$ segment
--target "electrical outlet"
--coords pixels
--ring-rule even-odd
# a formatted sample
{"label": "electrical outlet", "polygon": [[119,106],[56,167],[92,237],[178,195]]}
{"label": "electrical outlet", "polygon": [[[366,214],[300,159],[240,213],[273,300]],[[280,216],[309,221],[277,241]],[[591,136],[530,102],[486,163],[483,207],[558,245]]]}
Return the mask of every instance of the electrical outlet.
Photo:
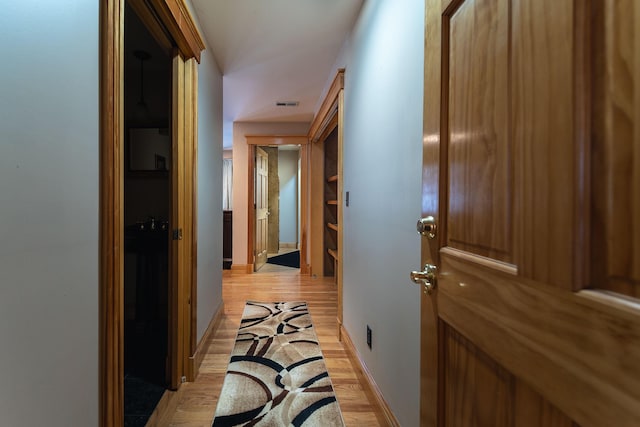
{"label": "electrical outlet", "polygon": [[372,332],[371,328],[367,325],[367,333],[366,338],[367,344],[370,350],[372,347]]}

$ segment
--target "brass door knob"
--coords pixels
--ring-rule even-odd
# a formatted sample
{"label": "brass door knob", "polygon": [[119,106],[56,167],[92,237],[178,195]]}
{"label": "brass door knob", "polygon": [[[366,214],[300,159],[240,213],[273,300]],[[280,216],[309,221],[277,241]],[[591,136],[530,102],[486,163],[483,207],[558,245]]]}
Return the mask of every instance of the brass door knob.
{"label": "brass door knob", "polygon": [[436,237],[436,233],[437,227],[435,219],[433,216],[427,216],[429,217],[421,218],[417,223],[417,230],[420,234],[429,238],[429,239],[433,239]]}
{"label": "brass door knob", "polygon": [[436,286],[436,276],[437,266],[430,264],[425,264],[423,271],[412,271],[410,274],[410,278],[414,283],[423,285],[425,294],[430,295]]}

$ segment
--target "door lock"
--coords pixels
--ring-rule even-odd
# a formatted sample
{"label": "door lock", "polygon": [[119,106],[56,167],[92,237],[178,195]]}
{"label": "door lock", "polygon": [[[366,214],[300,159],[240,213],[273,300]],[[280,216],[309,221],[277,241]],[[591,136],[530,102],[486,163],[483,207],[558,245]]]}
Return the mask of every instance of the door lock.
{"label": "door lock", "polygon": [[417,230],[420,234],[429,238],[429,239],[433,239],[436,237],[436,233],[437,227],[435,219],[433,216],[428,216],[417,221]]}
{"label": "door lock", "polygon": [[410,277],[413,282],[417,284],[422,284],[424,288],[424,293],[430,296],[432,292],[436,287],[436,276],[437,266],[430,264],[425,264],[423,271],[413,271],[410,273]]}

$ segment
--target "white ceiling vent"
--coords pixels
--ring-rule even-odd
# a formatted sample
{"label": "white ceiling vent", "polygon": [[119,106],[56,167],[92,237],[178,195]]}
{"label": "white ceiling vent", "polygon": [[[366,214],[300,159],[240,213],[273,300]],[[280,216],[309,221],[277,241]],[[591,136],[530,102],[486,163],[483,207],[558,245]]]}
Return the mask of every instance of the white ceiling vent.
{"label": "white ceiling vent", "polygon": [[299,101],[277,101],[276,104],[276,106],[281,107],[296,107],[299,105]]}

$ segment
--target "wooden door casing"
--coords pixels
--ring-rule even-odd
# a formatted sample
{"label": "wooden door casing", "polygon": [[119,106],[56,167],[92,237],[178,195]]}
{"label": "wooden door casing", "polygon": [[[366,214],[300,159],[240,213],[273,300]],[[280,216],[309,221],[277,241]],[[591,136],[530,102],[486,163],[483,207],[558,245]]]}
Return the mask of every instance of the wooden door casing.
{"label": "wooden door casing", "polygon": [[[122,78],[125,60],[124,43],[124,0],[104,0],[100,5],[100,187],[100,357],[99,375],[100,379],[100,426],[116,427],[123,425],[123,379],[124,375],[123,294],[124,200],[123,196],[124,134],[125,123],[123,113],[124,82]],[[153,4],[132,0],[131,5],[159,43],[169,53],[172,49],[170,38],[177,41],[179,50],[185,60],[199,60],[204,43],[183,0],[153,0]],[[193,348],[195,324],[191,303],[195,295],[189,295],[195,284],[182,281],[176,291],[183,294],[182,303],[188,306],[173,310],[172,315],[180,320],[174,324],[181,332],[170,332],[172,343],[171,353],[183,355],[181,363],[176,356],[170,363],[173,375],[179,377],[178,364],[182,364],[184,373],[189,377],[188,366],[192,366],[188,349]],[[180,111],[175,113],[185,114],[184,129],[189,133],[196,121],[196,64],[191,61],[193,85],[183,88],[194,109],[190,112]],[[196,265],[183,256],[184,268]],[[170,273],[171,278],[181,277],[175,267]],[[176,108],[177,101],[174,97],[172,108]],[[176,317],[180,309],[183,317]],[[195,252],[195,241],[191,246]],[[196,173],[189,170],[184,174]],[[195,139],[195,133],[191,133],[191,137]],[[177,65],[174,60],[174,72]]]}
{"label": "wooden door casing", "polygon": [[[640,417],[640,305],[637,301],[586,288],[601,288],[589,263],[599,251],[620,252],[640,246],[640,238],[630,231],[623,239],[625,244],[595,234],[601,231],[591,227],[590,203],[596,207],[600,188],[611,200],[624,178],[636,185],[640,164],[633,155],[622,172],[610,163],[591,169],[592,149],[605,148],[610,157],[639,152],[637,132],[628,134],[628,122],[640,121],[635,104],[623,103],[625,126],[609,126],[604,142],[592,141],[596,124],[603,121],[600,107],[591,109],[595,88],[610,92],[604,108],[611,117],[621,97],[640,99],[614,91],[609,70],[624,68],[626,78],[639,83],[640,62],[615,63],[606,56],[634,57],[627,44],[615,44],[640,23],[640,7],[628,2],[609,8],[609,16],[625,15],[626,24],[607,19],[599,36],[589,31],[602,2],[561,1],[541,0],[427,0],[425,34],[425,83],[423,177],[423,216],[434,215],[439,223],[437,240],[423,240],[421,260],[439,265],[437,289],[430,297],[422,295],[421,425],[542,426],[633,425]],[[638,192],[625,191],[617,207],[594,208],[606,220],[614,221],[622,205],[640,206]],[[593,53],[598,44],[590,39],[601,36],[610,46],[604,57]],[[629,283],[637,283],[635,267],[625,267]],[[609,177],[609,185],[591,184],[601,176]],[[613,134],[624,135],[624,142],[613,145]],[[594,64],[608,73],[592,74]],[[632,216],[627,216],[626,224],[634,231]],[[633,265],[633,250],[626,265]],[[602,242],[596,250],[591,242]],[[628,14],[619,12],[626,5]]]}

